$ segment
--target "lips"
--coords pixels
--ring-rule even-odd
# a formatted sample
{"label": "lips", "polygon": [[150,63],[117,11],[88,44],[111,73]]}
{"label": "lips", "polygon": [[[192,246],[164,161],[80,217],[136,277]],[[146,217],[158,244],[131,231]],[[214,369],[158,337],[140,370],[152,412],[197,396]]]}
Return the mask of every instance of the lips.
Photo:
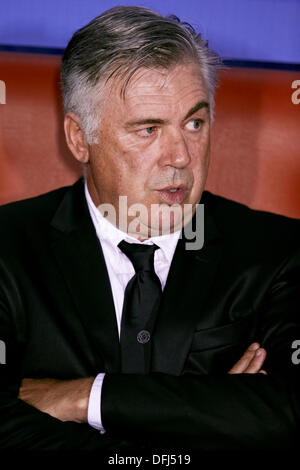
{"label": "lips", "polygon": [[159,190],[158,191],[160,195],[162,200],[169,205],[176,204],[182,204],[186,196],[187,191],[187,187],[186,186],[181,184],[182,185],[174,186],[174,185],[163,188]]}

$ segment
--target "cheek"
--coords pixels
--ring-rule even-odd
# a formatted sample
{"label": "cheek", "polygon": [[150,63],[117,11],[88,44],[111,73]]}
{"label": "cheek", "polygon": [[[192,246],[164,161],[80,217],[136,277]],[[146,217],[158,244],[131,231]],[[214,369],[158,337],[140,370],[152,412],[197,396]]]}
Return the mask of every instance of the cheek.
{"label": "cheek", "polygon": [[129,181],[128,189],[134,192],[138,186],[141,190],[144,186],[145,181],[146,181],[150,178],[153,171],[153,167],[155,166],[155,157],[156,153],[154,148],[152,146],[148,146],[132,144],[122,148],[121,150],[122,170],[128,177]]}
{"label": "cheek", "polygon": [[204,170],[205,172],[208,167],[210,158],[210,146],[209,139],[205,140],[207,141],[203,141],[194,147],[192,155],[192,167],[197,173],[198,177],[200,176],[198,171],[203,172]]}
{"label": "cheek", "polygon": [[112,161],[113,166],[118,168],[118,170],[124,174],[130,174],[132,175],[141,173],[144,165],[145,165],[144,150],[141,145],[137,145],[136,141],[130,136],[126,135],[127,136],[117,136],[115,139],[113,149],[114,149],[113,162]]}
{"label": "cheek", "polygon": [[103,155],[102,163],[99,162],[97,170],[99,184],[106,187],[106,189],[112,193],[120,195],[127,195],[139,193],[142,193],[147,173],[145,162],[134,152],[130,152],[119,147],[108,154]]}
{"label": "cheek", "polygon": [[194,150],[191,166],[191,170],[193,174],[194,182],[193,189],[192,193],[197,200],[200,193],[201,193],[205,184],[208,175],[208,171],[210,159],[210,149],[209,138],[207,141],[200,144]]}

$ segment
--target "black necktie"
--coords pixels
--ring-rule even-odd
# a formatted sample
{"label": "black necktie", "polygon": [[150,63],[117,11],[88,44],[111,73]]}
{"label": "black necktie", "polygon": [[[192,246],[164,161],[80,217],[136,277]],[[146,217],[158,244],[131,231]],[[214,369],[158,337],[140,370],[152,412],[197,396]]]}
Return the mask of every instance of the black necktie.
{"label": "black necktie", "polygon": [[121,240],[118,246],[125,255],[129,258],[133,265],[135,270],[135,274],[128,283],[126,287],[122,315],[120,340],[121,352],[122,373],[146,374],[150,372],[151,354],[151,335],[153,331],[155,321],[159,308],[162,290],[160,281],[154,270],[154,251],[159,248],[155,245],[143,245],[135,243],[131,244]]}

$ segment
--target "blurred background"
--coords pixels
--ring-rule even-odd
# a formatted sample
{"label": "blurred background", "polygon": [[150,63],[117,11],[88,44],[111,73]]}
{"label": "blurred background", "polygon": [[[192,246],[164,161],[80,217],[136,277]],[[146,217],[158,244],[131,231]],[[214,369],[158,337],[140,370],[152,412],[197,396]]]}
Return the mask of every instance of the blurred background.
{"label": "blurred background", "polygon": [[239,61],[271,62],[281,64],[300,64],[300,0],[151,0],[147,1],[79,0],[0,0],[0,49],[5,50],[29,50],[33,48],[48,48],[50,53],[60,52],[66,45],[74,31],[107,9],[121,4],[143,6],[157,10],[163,14],[175,14],[181,19],[190,23],[203,33],[204,38],[209,38],[210,47],[217,51],[223,58]]}
{"label": "blurred background", "polygon": [[206,189],[255,208],[300,219],[300,142],[299,138],[300,106],[292,103],[293,83],[297,88],[300,81],[300,0],[111,0],[0,0],[0,79],[6,86],[6,105],[0,105],[0,204],[37,195],[74,182],[82,174],[82,170],[71,154],[65,142],[59,76],[61,54],[75,31],[109,8],[119,5],[138,5],[154,9],[165,15],[174,14],[184,21],[191,23],[209,42],[209,46],[219,54],[228,67],[220,72],[220,82],[216,92],[215,119],[212,128],[211,162]]}

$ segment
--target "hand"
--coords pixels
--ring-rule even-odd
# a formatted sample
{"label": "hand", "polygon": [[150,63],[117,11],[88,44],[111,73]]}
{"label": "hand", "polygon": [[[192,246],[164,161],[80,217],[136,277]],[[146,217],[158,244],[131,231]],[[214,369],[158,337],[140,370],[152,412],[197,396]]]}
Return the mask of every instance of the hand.
{"label": "hand", "polygon": [[267,375],[267,372],[261,368],[266,358],[266,350],[260,347],[259,343],[252,343],[248,348],[243,355],[235,365],[230,369],[228,373],[231,374],[252,373],[253,374],[259,373]]}
{"label": "hand", "polygon": [[87,423],[87,417],[88,405],[90,392],[94,379],[93,377],[73,380],[37,379],[24,378],[22,382],[19,391],[19,398],[35,408],[56,418],[62,421],[73,421],[79,423]]}

